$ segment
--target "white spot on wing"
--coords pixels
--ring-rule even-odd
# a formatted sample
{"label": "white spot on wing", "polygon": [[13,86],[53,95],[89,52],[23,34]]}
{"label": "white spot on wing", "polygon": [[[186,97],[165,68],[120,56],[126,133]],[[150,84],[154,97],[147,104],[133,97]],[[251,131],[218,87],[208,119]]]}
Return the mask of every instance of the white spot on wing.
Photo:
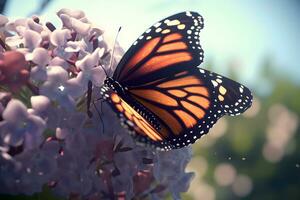
{"label": "white spot on wing", "polygon": [[158,28],[154,31],[158,33],[159,32],[163,29],[160,28]]}
{"label": "white spot on wing", "polygon": [[180,21],[176,19],[175,20],[164,22],[169,26],[173,26],[181,24],[180,23]]}
{"label": "white spot on wing", "polygon": [[181,30],[185,28],[185,24],[181,24],[176,27],[180,30]]}
{"label": "white spot on wing", "polygon": [[166,29],[161,32],[164,34],[166,34],[170,32],[170,29]]}
{"label": "white spot on wing", "polygon": [[216,87],[218,86],[218,83],[214,80],[211,81],[215,88]]}
{"label": "white spot on wing", "polygon": [[187,10],[186,15],[190,17],[191,16],[193,15],[188,11]]}
{"label": "white spot on wing", "polygon": [[242,94],[243,92],[243,88],[241,86],[239,89]]}
{"label": "white spot on wing", "polygon": [[160,22],[159,22],[155,24],[154,27],[158,28],[161,24]]}

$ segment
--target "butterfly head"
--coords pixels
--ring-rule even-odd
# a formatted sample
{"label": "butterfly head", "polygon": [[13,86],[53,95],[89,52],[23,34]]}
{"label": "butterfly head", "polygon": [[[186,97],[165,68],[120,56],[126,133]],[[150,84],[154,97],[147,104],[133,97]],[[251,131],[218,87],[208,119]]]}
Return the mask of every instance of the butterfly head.
{"label": "butterfly head", "polygon": [[116,82],[113,78],[109,77],[105,79],[104,84],[106,86],[110,88],[114,91],[118,93],[118,94],[122,94],[124,93],[124,89],[117,81]]}

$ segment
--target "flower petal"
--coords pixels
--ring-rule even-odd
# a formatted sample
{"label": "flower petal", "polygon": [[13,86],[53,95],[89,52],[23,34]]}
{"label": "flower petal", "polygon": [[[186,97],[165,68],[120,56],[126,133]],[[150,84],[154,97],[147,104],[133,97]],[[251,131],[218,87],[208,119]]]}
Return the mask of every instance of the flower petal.
{"label": "flower petal", "polygon": [[28,118],[28,123],[29,125],[28,130],[29,134],[33,134],[32,133],[36,134],[41,135],[43,131],[46,127],[46,124],[44,120],[38,116],[34,115],[29,115]]}
{"label": "flower petal", "polygon": [[60,17],[62,21],[64,27],[68,28],[69,29],[73,29],[73,30],[81,35],[85,35],[89,34],[89,32],[91,28],[91,24],[88,23],[87,20],[84,20],[85,18],[80,19],[80,20],[69,16],[65,14],[61,14]]}
{"label": "flower petal", "polygon": [[96,67],[92,69],[91,76],[91,80],[93,83],[95,85],[99,87],[102,86],[104,81],[106,77],[106,75],[104,71],[101,67]]}
{"label": "flower petal", "polygon": [[68,74],[66,70],[59,66],[52,66],[48,68],[47,73],[48,77],[48,81],[52,82],[53,83],[58,84],[66,82],[68,79]]}
{"label": "flower petal", "polygon": [[36,66],[32,68],[30,72],[30,78],[36,81],[46,81],[47,79],[47,73],[46,69],[42,66]]}
{"label": "flower petal", "polygon": [[33,21],[33,19],[29,19],[28,18],[27,23],[28,28],[39,33],[40,33],[44,30],[43,26]]}
{"label": "flower petal", "polygon": [[101,48],[98,53],[98,54],[100,58],[104,55],[105,49],[103,48]]}
{"label": "flower petal", "polygon": [[62,106],[68,110],[68,111],[72,111],[74,112],[75,107],[76,103],[74,99],[69,95],[63,95],[65,96],[61,96],[60,100],[59,98],[58,100],[61,105]]}
{"label": "flower petal", "polygon": [[66,28],[71,29],[72,27],[71,19],[68,15],[64,14],[61,14],[60,17],[64,28],[65,26]]}
{"label": "flower petal", "polygon": [[82,72],[78,72],[80,73],[74,78],[68,80],[66,86],[67,93],[71,95],[72,97],[76,98],[84,94],[84,93],[87,89],[87,84],[88,80],[84,77]]}
{"label": "flower petal", "polygon": [[43,137],[42,133],[45,129],[46,128],[46,124],[44,120],[43,119],[39,117],[34,115],[30,115],[28,118],[28,125],[25,136],[25,147],[28,149],[32,149],[39,146],[42,142],[43,141]]}
{"label": "flower petal", "polygon": [[88,34],[91,27],[91,25],[87,23],[85,23],[77,19],[73,18],[71,18],[71,21],[72,27],[75,31],[81,35],[85,36],[86,35]]}
{"label": "flower petal", "polygon": [[26,27],[27,24],[27,20],[29,19],[24,18],[22,19],[18,19],[14,21],[11,21],[7,23],[6,22],[5,29],[9,31],[17,32],[16,27],[18,26],[22,26]]}
{"label": "flower petal", "polygon": [[82,59],[76,62],[75,65],[82,70],[89,70],[96,66],[98,64],[99,58],[99,52],[100,48],[98,48],[91,54],[86,55],[83,59]]}
{"label": "flower petal", "polygon": [[100,36],[105,32],[101,29],[97,27],[92,25],[92,27],[90,31],[90,35],[93,35],[98,38]]}
{"label": "flower petal", "polygon": [[45,66],[45,65],[49,64],[50,60],[50,58],[51,58],[46,49],[38,47],[39,48],[34,49],[33,53],[32,51],[32,56],[31,60],[36,64],[41,66]]}
{"label": "flower petal", "polygon": [[73,10],[64,8],[60,10],[57,13],[57,14],[60,18],[62,14],[64,14],[74,18],[79,19],[85,17],[85,13],[83,11],[79,10]]}
{"label": "flower petal", "polygon": [[63,59],[59,57],[55,57],[50,61],[49,65],[52,66],[59,66],[65,69],[67,69],[69,66],[69,64]]}
{"label": "flower petal", "polygon": [[69,132],[67,129],[63,128],[61,128],[57,127],[56,130],[56,134],[55,134],[58,139],[64,139],[68,136]]}
{"label": "flower petal", "polygon": [[27,118],[28,115],[26,106],[20,101],[15,99],[12,99],[7,105],[7,106],[3,112],[2,116],[4,120],[5,120],[11,124],[17,123],[18,122]]}
{"label": "flower petal", "polygon": [[45,96],[41,95],[37,96],[32,96],[31,99],[31,104],[33,109],[39,112],[45,111],[46,109],[50,107],[51,103],[49,99]]}
{"label": "flower petal", "polygon": [[66,52],[77,52],[81,50],[83,50],[87,47],[86,43],[82,40],[78,41],[71,41],[67,42],[67,47],[65,49]]}
{"label": "flower petal", "polygon": [[4,142],[5,143],[12,146],[18,146],[22,144],[24,137],[24,133],[23,131],[19,131],[11,130],[7,129],[9,130],[5,132],[5,135],[3,140]]}
{"label": "flower petal", "polygon": [[26,30],[24,33],[24,37],[23,35],[25,41],[24,42],[24,46],[32,50],[40,45],[40,44],[42,40],[41,35],[38,33],[34,31],[30,30]]}
{"label": "flower petal", "polygon": [[53,31],[50,37],[50,39],[51,43],[55,46],[61,46],[66,45],[64,44],[68,41],[66,40],[71,38],[71,31],[67,29],[59,30],[57,29]]}
{"label": "flower petal", "polygon": [[21,37],[17,35],[16,35],[14,36],[13,36],[5,38],[5,43],[9,46],[14,48],[18,46],[23,43],[24,43],[24,41],[23,37]]}

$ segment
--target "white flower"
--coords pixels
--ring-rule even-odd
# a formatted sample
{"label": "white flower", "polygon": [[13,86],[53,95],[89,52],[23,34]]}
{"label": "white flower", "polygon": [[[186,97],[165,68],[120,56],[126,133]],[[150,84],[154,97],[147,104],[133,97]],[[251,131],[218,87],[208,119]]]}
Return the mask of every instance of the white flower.
{"label": "white flower", "polygon": [[34,31],[30,30],[25,30],[24,33],[23,38],[24,36],[24,46],[30,50],[28,51],[33,51],[37,46],[38,48],[40,44],[42,40],[42,39],[40,34]]}
{"label": "white flower", "polygon": [[45,128],[45,121],[39,117],[35,115],[28,112],[24,104],[18,100],[11,100],[5,109],[2,114],[4,121],[0,122],[0,134],[3,139],[4,143],[9,144],[7,145],[17,146],[25,142],[25,148],[31,148],[35,147],[41,143],[42,137],[42,133]]}
{"label": "white flower", "polygon": [[64,46],[66,44],[67,40],[71,38],[71,31],[67,29],[63,29],[61,30],[57,29],[53,31],[51,35],[50,40],[53,45],[57,47],[60,46]]}
{"label": "white flower", "polygon": [[87,45],[84,40],[79,40],[81,41],[68,41],[66,46],[68,46],[65,49],[66,52],[74,52],[85,51],[85,50],[87,47]]}
{"label": "white flower", "polygon": [[40,95],[36,96],[32,96],[30,100],[31,100],[32,109],[32,113],[33,112],[38,115],[41,115],[47,110],[51,107],[51,103],[49,99],[45,96]]}
{"label": "white flower", "polygon": [[[20,193],[30,195],[41,191],[44,185],[50,185],[53,192],[63,198],[68,198],[72,194],[84,199],[114,199],[123,192],[128,199],[137,199],[142,196],[146,198],[159,199],[164,197],[169,191],[174,199],[179,199],[180,192],[186,192],[194,173],[185,173],[185,167],[191,156],[190,148],[165,152],[159,152],[136,145],[132,137],[122,128],[116,115],[108,106],[100,101],[95,102],[95,106],[90,106],[94,117],[88,118],[86,112],[86,94],[89,81],[94,85],[92,101],[100,97],[99,89],[107,75],[111,75],[113,70],[124,53],[117,42],[112,60],[112,66],[109,66],[112,55],[106,49],[113,49],[108,44],[108,37],[102,35],[104,30],[89,22],[83,11],[62,9],[57,13],[63,24],[63,29],[56,28],[49,23],[45,25],[36,18],[26,18],[9,22],[7,18],[0,14],[0,30],[4,29],[4,33],[14,33],[6,38],[5,42],[12,48],[23,53],[31,65],[30,70],[31,77],[26,88],[16,95],[20,95],[24,104],[18,100],[0,100],[0,193],[8,193],[14,195]],[[150,192],[159,185],[167,189],[160,192]],[[135,187],[139,187],[143,182],[142,191],[137,192]],[[32,89],[32,93],[27,94],[27,88]]]}
{"label": "white flower", "polygon": [[81,35],[87,35],[89,33],[91,26],[90,24],[86,23],[83,22],[75,18],[69,16],[65,14],[61,14],[60,17],[63,23],[63,25],[69,29],[73,30]]}
{"label": "white flower", "polygon": [[73,90],[72,85],[67,84],[68,78],[68,74],[66,70],[59,66],[50,66],[47,71],[47,79],[40,88],[40,94],[46,96],[52,100],[59,102],[60,104],[66,108],[70,109],[74,109],[75,105],[75,100],[70,96],[73,95],[69,92],[71,91],[76,91],[76,87]]}
{"label": "white flower", "polygon": [[77,78],[78,82],[80,82],[84,84],[87,84],[88,81],[92,81],[93,84],[97,86],[101,86],[102,85],[104,80],[106,77],[105,72],[103,66],[99,66],[99,60],[102,55],[103,55],[104,51],[104,49],[97,48],[92,54],[88,55],[86,55],[83,59],[78,61],[75,63],[78,68],[82,70],[81,71],[78,75]]}
{"label": "white flower", "polygon": [[32,79],[38,81],[45,81],[47,78],[47,72],[46,65],[48,65],[50,61],[51,58],[47,50],[43,48],[35,48],[33,52],[26,55],[26,60],[31,61],[37,65],[33,67],[30,73]]}
{"label": "white flower", "polygon": [[54,45],[56,47],[53,52],[54,52],[55,55],[65,59],[67,59],[72,55],[68,52],[65,52],[65,48],[67,47],[67,41],[72,37],[71,32],[70,30],[66,29],[59,30],[57,29],[53,31],[50,36],[50,40],[53,46]]}
{"label": "white flower", "polygon": [[14,36],[6,37],[5,39],[5,43],[13,49],[15,49],[21,45],[19,44],[22,44],[24,42],[23,37],[19,36],[20,35],[16,35]]}
{"label": "white flower", "polygon": [[64,59],[57,56],[53,58],[52,58],[49,64],[51,66],[59,66],[65,69],[66,69],[70,66],[69,65]]}
{"label": "white flower", "polygon": [[85,17],[85,13],[83,11],[79,10],[74,10],[63,8],[57,12],[57,15],[60,16],[63,14],[68,15],[66,16],[72,17],[78,19],[84,18]]}
{"label": "white flower", "polygon": [[26,27],[27,23],[27,20],[29,19],[25,18],[21,18],[23,19],[18,19],[14,21],[10,21],[5,24],[5,29],[9,31],[15,32],[19,32],[17,30],[17,27]]}
{"label": "white flower", "polygon": [[39,24],[32,19],[28,19],[27,22],[27,27],[32,30],[37,32],[40,33],[43,31],[44,31],[44,27],[40,24]]}

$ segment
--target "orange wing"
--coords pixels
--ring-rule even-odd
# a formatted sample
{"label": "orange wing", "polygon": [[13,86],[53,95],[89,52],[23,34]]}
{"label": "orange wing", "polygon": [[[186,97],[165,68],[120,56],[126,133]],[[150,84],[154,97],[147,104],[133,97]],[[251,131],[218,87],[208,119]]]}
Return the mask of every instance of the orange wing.
{"label": "orange wing", "polygon": [[[117,67],[111,80],[116,81],[115,86],[120,89],[117,90],[109,85],[104,87],[110,89],[109,99],[116,112],[121,114],[124,121],[133,131],[137,141],[145,144],[149,144],[164,150],[183,147],[194,142],[203,135],[206,134],[219,118],[226,114],[233,115],[237,115],[243,112],[251,106],[252,98],[250,90],[244,86],[238,83],[214,73],[198,68],[203,60],[203,51],[199,42],[199,35],[200,31],[203,27],[203,19],[198,13],[192,12],[184,12],[169,17],[160,21],[151,27],[143,34],[139,38],[124,55]],[[113,90],[118,91],[118,93],[111,91]]]}
{"label": "orange wing", "polygon": [[154,81],[158,79],[167,77],[172,74],[178,73],[184,71],[194,70],[203,60],[203,51],[201,48],[199,41],[199,33],[203,26],[203,19],[198,13],[190,12],[183,12],[162,20],[149,28],[131,47],[126,53],[118,65],[113,77],[113,79],[125,86],[129,87],[134,86],[138,86],[146,82]]}
{"label": "orange wing", "polygon": [[[238,115],[246,110],[251,106],[252,100],[252,95],[249,89],[238,83],[227,78],[200,68],[197,72],[184,71],[167,78],[163,78],[152,82],[146,83],[138,87],[133,87],[129,89],[125,89],[124,97],[120,97],[117,93],[109,89],[109,98],[112,106],[116,111],[122,115],[121,119],[130,127],[136,140],[144,144],[151,145],[160,149],[165,150],[183,147],[193,143],[203,135],[207,133],[212,126],[216,123],[219,118],[226,114],[231,115]],[[154,125],[154,122],[158,122],[159,126]]]}
{"label": "orange wing", "polygon": [[166,135],[164,135],[156,130],[154,127],[131,106],[126,102],[116,93],[111,91],[110,96],[110,100],[115,110],[120,114],[127,120],[126,124],[130,126],[133,130],[142,136],[146,138],[150,138],[152,141],[157,142],[162,142]]}
{"label": "orange wing", "polygon": [[[160,129],[156,131],[164,136],[164,141],[168,141],[171,148],[180,148],[195,142],[198,138],[207,133],[212,126],[216,123],[219,118],[226,114],[231,115],[238,115],[246,110],[251,106],[252,98],[250,90],[244,86],[227,78],[200,68],[197,72],[183,71],[167,78],[157,80],[138,87],[128,89],[128,93],[137,101],[153,113],[156,118],[160,123]],[[169,146],[163,148],[168,150]]]}
{"label": "orange wing", "polygon": [[[182,36],[178,33],[172,33],[163,37],[157,37],[150,40],[146,42],[142,48],[133,56],[125,66],[123,71],[120,75],[120,80],[125,81],[138,78],[142,76],[146,76],[153,72],[167,68],[173,65],[176,65],[181,63],[188,62],[193,60],[192,54],[187,51],[188,47],[187,44],[182,41]],[[162,54],[163,51],[166,54]],[[150,55],[155,54],[152,56]]]}
{"label": "orange wing", "polygon": [[129,91],[136,100],[143,105],[153,113],[159,117],[162,129],[159,131],[169,137],[177,137],[186,130],[195,126],[199,121],[203,119],[211,105],[211,101],[209,88],[205,84],[200,78],[185,71],[179,74],[175,74],[173,79],[171,78],[160,80],[146,84],[142,87],[130,89]]}

